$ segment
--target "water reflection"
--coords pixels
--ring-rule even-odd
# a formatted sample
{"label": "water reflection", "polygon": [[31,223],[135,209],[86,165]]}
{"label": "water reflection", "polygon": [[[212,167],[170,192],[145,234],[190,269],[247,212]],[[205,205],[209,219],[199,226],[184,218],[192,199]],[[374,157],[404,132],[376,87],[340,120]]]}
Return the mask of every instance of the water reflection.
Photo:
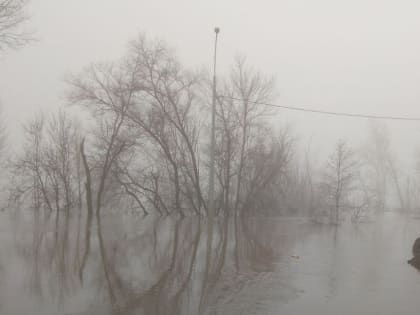
{"label": "water reflection", "polygon": [[415,310],[416,294],[420,293],[420,277],[414,280],[411,268],[407,268],[403,257],[406,248],[401,246],[402,237],[410,238],[415,232],[414,224],[405,235],[400,229],[402,224],[373,225],[334,227],[312,224],[303,219],[216,218],[211,224],[203,218],[143,217],[104,215],[100,220],[77,217],[73,218],[63,215],[59,217],[36,215],[30,218],[24,216],[14,221],[9,218],[1,235],[15,235],[15,239],[3,238],[6,243],[2,252],[0,271],[5,281],[0,287],[0,311],[5,314],[241,314],[276,314],[281,310],[283,314],[334,314],[339,305],[343,306],[345,295],[350,302],[357,298],[362,311],[378,309],[390,314],[384,301],[381,306],[363,302],[391,293],[382,291],[389,280],[394,285],[410,286],[409,295],[403,295],[395,288],[392,293],[408,301],[404,306],[408,314]]}

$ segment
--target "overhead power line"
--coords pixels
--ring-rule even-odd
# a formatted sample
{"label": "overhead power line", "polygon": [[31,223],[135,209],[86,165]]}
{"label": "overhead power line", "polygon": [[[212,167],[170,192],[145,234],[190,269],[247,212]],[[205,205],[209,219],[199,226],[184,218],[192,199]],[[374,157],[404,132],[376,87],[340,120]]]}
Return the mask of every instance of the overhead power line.
{"label": "overhead power line", "polygon": [[[291,106],[274,104],[270,103],[254,101],[247,101],[250,103],[262,105],[272,107],[290,110],[297,111],[314,113],[335,116],[341,116],[354,118],[377,119],[389,120],[412,121],[420,121],[420,118],[412,117],[391,116],[381,115],[375,115],[354,113],[329,111],[317,109],[310,109],[308,108]],[[227,98],[239,101],[243,101],[243,99],[227,96],[223,96],[223,98]]]}

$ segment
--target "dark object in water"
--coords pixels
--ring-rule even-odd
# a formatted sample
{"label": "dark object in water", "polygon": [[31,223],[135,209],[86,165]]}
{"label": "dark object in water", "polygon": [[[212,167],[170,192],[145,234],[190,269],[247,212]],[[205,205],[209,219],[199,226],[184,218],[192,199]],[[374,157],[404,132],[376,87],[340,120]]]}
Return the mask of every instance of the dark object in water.
{"label": "dark object in water", "polygon": [[420,237],[418,238],[417,238],[414,244],[412,250],[414,258],[415,257],[420,257]]}
{"label": "dark object in water", "polygon": [[415,242],[414,243],[412,250],[413,256],[413,258],[408,261],[409,264],[416,268],[420,270],[420,238],[417,238]]}

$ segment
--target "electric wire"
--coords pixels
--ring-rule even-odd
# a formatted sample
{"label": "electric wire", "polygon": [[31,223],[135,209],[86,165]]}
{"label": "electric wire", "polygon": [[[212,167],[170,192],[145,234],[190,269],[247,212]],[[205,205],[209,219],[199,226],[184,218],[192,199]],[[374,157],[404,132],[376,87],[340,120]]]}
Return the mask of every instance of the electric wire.
{"label": "electric wire", "polygon": [[[258,105],[262,105],[271,107],[278,108],[295,111],[307,112],[326,115],[335,116],[341,116],[354,118],[375,119],[389,120],[412,121],[420,121],[420,118],[414,117],[393,116],[365,114],[344,112],[330,111],[318,109],[311,109],[309,108],[292,106],[275,104],[271,103],[255,101],[248,100],[248,102]],[[218,96],[222,98],[227,98],[238,101],[245,101],[239,98],[227,96]]]}

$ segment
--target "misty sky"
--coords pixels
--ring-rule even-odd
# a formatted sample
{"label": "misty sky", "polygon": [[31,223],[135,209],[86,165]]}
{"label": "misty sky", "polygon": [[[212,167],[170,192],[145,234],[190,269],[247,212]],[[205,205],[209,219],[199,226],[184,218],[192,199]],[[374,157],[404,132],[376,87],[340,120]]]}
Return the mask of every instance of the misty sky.
{"label": "misty sky", "polygon": [[[190,0],[165,1],[123,0],[32,0],[28,10],[31,16],[30,27],[35,30],[39,41],[18,51],[11,51],[0,58],[0,99],[12,139],[19,139],[20,125],[39,109],[49,110],[66,104],[64,97],[65,85],[62,80],[67,72],[76,73],[91,62],[115,60],[123,55],[128,41],[141,32],[152,38],[156,37],[166,40],[176,51],[184,65],[193,68],[211,68],[214,36],[213,29],[216,25],[221,28],[218,57],[220,73],[225,73],[237,53],[246,55],[250,63],[262,71],[276,77],[277,97],[273,102],[284,105],[372,114],[420,117],[420,18],[420,1],[357,0],[349,1],[325,0],[271,0],[214,0],[210,1]],[[277,121],[293,123],[294,130],[305,139],[313,136],[313,144],[325,151],[338,137],[345,136],[353,143],[359,143],[366,131],[367,121],[284,111],[279,111]],[[420,122],[391,122],[389,126],[402,159],[412,159],[420,134]]]}

